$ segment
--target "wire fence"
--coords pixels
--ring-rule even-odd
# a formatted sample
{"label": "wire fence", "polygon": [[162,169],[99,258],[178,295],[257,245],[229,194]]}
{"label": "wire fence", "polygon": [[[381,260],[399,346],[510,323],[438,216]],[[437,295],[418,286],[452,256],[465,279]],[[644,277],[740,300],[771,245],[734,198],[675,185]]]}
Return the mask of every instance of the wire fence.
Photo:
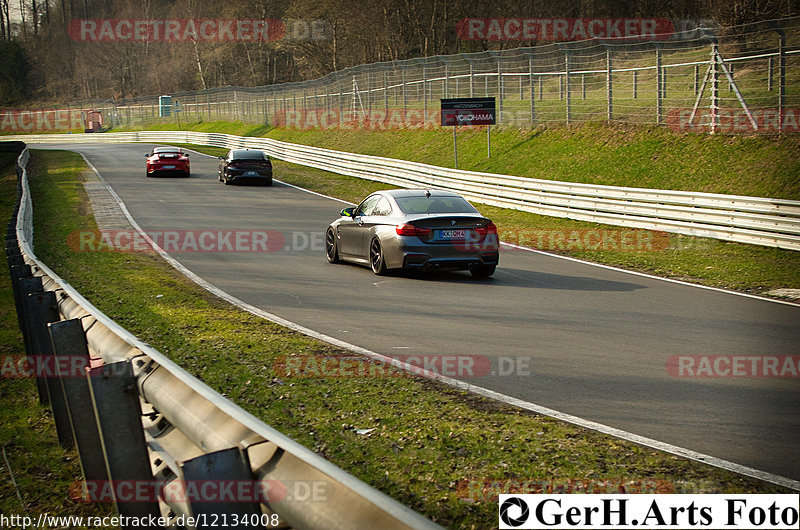
{"label": "wire fence", "polygon": [[679,130],[739,133],[782,133],[800,130],[800,17],[740,26],[721,28],[701,28],[665,40],[601,39],[369,64],[334,72],[316,80],[257,87],[229,87],[101,102],[83,102],[69,106],[73,117],[77,107],[85,118],[89,109],[102,113],[102,125],[138,125],[160,120],[168,122],[231,120],[302,129],[349,129],[432,128],[440,126],[440,98],[495,97],[499,126],[527,128],[532,126],[604,121],[615,123],[670,126]]}

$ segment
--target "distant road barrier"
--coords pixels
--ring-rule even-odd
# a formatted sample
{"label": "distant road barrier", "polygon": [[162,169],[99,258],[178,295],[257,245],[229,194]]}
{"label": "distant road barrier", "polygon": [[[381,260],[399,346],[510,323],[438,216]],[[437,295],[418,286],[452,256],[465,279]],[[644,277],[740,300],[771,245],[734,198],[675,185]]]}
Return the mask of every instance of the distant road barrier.
{"label": "distant road barrier", "polygon": [[476,202],[549,216],[718,239],[800,251],[800,201],[719,194],[581,184],[451,169],[413,162],[367,155],[349,153],[269,139],[187,131],[142,131],[122,133],[34,135],[11,137],[29,142],[69,143],[138,142],[161,143],[186,143],[227,148],[256,148],[284,161],[403,187],[427,187],[453,190]]}
{"label": "distant road barrier", "polygon": [[251,528],[370,528],[403,529],[440,527],[344,471],[238,407],[108,318],[36,257],[32,247],[32,205],[25,168],[30,154],[26,148],[18,158],[19,183],[16,210],[5,239],[17,311],[27,354],[19,369],[37,377],[40,401],[51,406],[60,444],[78,448],[85,484],[76,493],[91,501],[114,502],[120,516],[137,517],[140,523],[121,526],[154,526],[140,522],[148,518],[159,526],[198,527],[239,526]]}

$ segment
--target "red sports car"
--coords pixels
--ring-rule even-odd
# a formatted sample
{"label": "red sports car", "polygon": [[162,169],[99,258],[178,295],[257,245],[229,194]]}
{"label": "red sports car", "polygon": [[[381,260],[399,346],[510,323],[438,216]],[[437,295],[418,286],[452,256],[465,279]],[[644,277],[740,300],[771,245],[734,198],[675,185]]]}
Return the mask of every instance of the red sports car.
{"label": "red sports car", "polygon": [[146,154],[146,176],[151,177],[161,175],[181,175],[186,177],[190,177],[190,165],[188,157],[188,153],[184,153],[180,148],[174,147],[155,147],[152,154]]}

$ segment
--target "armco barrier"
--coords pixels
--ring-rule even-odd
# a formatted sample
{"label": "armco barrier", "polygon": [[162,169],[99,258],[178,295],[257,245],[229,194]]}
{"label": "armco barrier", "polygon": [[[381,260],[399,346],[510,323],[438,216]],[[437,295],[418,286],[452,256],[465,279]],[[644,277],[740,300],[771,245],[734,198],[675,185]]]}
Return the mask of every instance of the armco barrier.
{"label": "armco barrier", "polygon": [[620,187],[562,182],[451,169],[413,162],[337,151],[289,143],[266,138],[242,137],[224,134],[183,131],[143,131],[129,133],[34,135],[14,137],[30,142],[82,143],[121,142],[184,143],[231,148],[251,148],[262,149],[271,156],[285,161],[343,174],[405,187],[428,187],[454,190],[477,202],[550,216],[719,239],[796,250],[800,250],[800,201],[692,192]]}
{"label": "armco barrier", "polygon": [[[17,212],[6,234],[6,247],[16,302],[27,353],[30,359],[51,359],[58,375],[44,374],[39,384],[40,400],[52,406],[60,443],[67,446],[75,445],[80,456],[86,489],[83,493],[94,499],[93,493],[114,502],[120,515],[135,517],[163,517],[166,524],[179,524],[194,516],[197,528],[218,525],[256,527],[327,528],[441,528],[417,513],[353,477],[233,404],[104,315],[34,256],[32,245],[32,206],[25,168],[30,152],[26,149],[18,158],[19,186]],[[65,371],[75,366],[84,367],[80,377]],[[243,487],[248,499],[236,497]],[[192,491],[197,483],[210,488]]]}

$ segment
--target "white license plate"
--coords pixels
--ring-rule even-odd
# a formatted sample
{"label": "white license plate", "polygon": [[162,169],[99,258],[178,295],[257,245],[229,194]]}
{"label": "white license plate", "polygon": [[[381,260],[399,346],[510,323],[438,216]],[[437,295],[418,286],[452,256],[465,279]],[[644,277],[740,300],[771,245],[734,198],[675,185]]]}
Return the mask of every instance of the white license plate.
{"label": "white license plate", "polygon": [[163,168],[161,169],[175,169],[175,165],[165,165],[161,167]]}
{"label": "white license plate", "polygon": [[256,171],[248,171],[243,175],[246,176],[260,176],[260,174]]}
{"label": "white license plate", "polygon": [[440,238],[445,239],[462,239],[466,237],[466,230],[461,229],[459,230],[440,230]]}

